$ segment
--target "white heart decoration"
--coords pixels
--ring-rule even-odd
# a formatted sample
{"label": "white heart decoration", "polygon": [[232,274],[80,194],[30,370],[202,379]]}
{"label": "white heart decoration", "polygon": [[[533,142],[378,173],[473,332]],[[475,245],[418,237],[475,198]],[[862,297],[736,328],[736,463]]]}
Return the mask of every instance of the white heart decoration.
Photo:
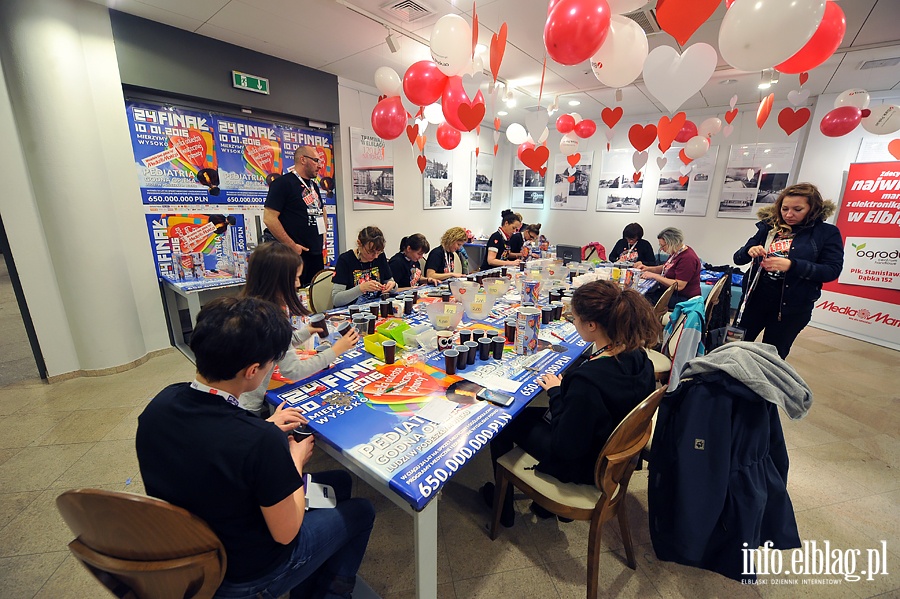
{"label": "white heart decoration", "polygon": [[794,106],[799,106],[807,101],[810,95],[810,91],[808,90],[793,90],[789,92],[787,96],[790,103]]}
{"label": "white heart decoration", "polygon": [[527,115],[525,119],[525,125],[527,130],[532,137],[539,140],[549,121],[549,117],[546,111],[542,110],[538,110]]}
{"label": "white heart decoration", "polygon": [[427,129],[428,124],[428,120],[424,118],[416,118],[415,122],[418,129],[418,135],[424,135]]}
{"label": "white heart decoration", "polygon": [[684,53],[680,55],[673,47],[666,45],[659,46],[650,52],[643,66],[644,81],[648,91],[664,105],[668,111],[674,113],[684,102],[695,94],[707,83],[717,67],[718,55],[714,47],[704,43],[695,43],[686,49]]}
{"label": "white heart decoration", "polygon": [[692,165],[688,164],[689,165],[684,165],[680,167],[679,172],[680,172],[682,176],[687,176],[691,171],[693,167]]}
{"label": "white heart decoration", "polygon": [[755,173],[754,169],[748,169],[747,174],[747,181],[749,181],[753,179]]}
{"label": "white heart decoration", "polygon": [[614,136],[614,131],[611,129],[606,129],[605,133],[606,139],[607,137],[608,142],[611,142]]}
{"label": "white heart decoration", "polygon": [[539,144],[543,144],[544,140],[545,142],[549,135],[549,128],[545,126],[542,133],[538,139],[537,143]]}
{"label": "white heart decoration", "polygon": [[666,157],[665,156],[661,156],[656,159],[657,164],[660,171],[664,168],[668,161]]}
{"label": "white heart decoration", "polygon": [[646,165],[649,156],[648,151],[639,152],[635,151],[633,155],[633,164],[635,171],[639,171]]}
{"label": "white heart decoration", "polygon": [[723,133],[725,137],[727,137],[731,135],[734,129],[733,125],[729,124],[723,127]]}
{"label": "white heart decoration", "polygon": [[738,99],[738,97],[736,94],[732,96],[730,100],[730,107],[732,110],[735,106]]}
{"label": "white heart decoration", "polygon": [[494,145],[498,145],[501,134],[498,130],[493,133],[493,141]]}
{"label": "white heart decoration", "polygon": [[486,82],[487,78],[483,73],[483,71],[479,71],[472,75],[466,74],[462,76],[462,85],[469,99],[473,99],[485,81]]}

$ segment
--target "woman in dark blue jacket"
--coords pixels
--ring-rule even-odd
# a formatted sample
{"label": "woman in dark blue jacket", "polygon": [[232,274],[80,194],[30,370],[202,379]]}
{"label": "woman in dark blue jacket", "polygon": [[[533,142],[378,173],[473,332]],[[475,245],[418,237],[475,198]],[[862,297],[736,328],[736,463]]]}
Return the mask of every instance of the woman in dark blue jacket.
{"label": "woman in dark blue jacket", "polygon": [[833,214],[835,207],[832,202],[824,200],[816,187],[809,183],[800,183],[784,189],[773,206],[761,209],[756,234],[732,257],[738,266],[754,260],[754,264],[744,281],[753,282],[759,268],[763,268],[755,287],[750,290],[740,326],[745,329],[745,340],[752,341],[764,330],[763,342],[775,345],[781,358],[786,358],[793,342],[810,320],[814,303],[820,297],[822,284],[837,279],[843,266],[843,242],[838,228],[823,221]]}

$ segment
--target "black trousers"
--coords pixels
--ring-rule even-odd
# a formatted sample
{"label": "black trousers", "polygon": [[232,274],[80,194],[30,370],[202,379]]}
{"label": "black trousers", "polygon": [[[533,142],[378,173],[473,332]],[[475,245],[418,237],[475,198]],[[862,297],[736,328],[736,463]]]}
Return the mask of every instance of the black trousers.
{"label": "black trousers", "polygon": [[321,250],[311,250],[305,251],[300,255],[303,261],[303,270],[301,274],[301,286],[308,287],[314,275],[324,269],[324,262]]}
{"label": "black trousers", "polygon": [[801,331],[810,322],[813,306],[813,302],[800,307],[784,306],[781,310],[781,320],[778,319],[782,295],[782,282],[769,280],[764,273],[749,299],[739,325],[745,330],[745,341],[754,341],[764,330],[762,342],[775,346],[781,358],[786,359],[794,341]]}

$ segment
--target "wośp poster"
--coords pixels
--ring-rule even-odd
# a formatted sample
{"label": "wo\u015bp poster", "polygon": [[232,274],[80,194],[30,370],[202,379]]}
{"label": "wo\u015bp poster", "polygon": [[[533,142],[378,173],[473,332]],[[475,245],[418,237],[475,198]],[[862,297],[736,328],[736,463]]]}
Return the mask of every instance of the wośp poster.
{"label": "wo\u015bp poster", "polygon": [[768,143],[764,144],[737,145],[731,147],[717,214],[718,218],[755,218],[759,208],[774,203],[782,190],[788,185],[794,160],[796,143]]}

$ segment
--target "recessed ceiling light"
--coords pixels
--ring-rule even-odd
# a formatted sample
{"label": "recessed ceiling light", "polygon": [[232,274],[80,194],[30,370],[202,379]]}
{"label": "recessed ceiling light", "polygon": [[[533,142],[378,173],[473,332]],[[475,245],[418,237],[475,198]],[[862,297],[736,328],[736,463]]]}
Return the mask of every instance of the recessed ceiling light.
{"label": "recessed ceiling light", "polygon": [[477,54],[485,52],[488,50],[487,46],[480,43],[476,45],[475,52]]}
{"label": "recessed ceiling light", "polygon": [[568,103],[569,106],[577,106],[581,104],[581,102],[577,100],[570,100]]}
{"label": "recessed ceiling light", "polygon": [[508,114],[508,112],[506,111],[502,111],[502,110],[497,112],[498,116],[507,116]]}
{"label": "recessed ceiling light", "polygon": [[718,84],[723,85],[730,85],[735,83],[738,81],[735,79],[726,79],[719,81]]}

